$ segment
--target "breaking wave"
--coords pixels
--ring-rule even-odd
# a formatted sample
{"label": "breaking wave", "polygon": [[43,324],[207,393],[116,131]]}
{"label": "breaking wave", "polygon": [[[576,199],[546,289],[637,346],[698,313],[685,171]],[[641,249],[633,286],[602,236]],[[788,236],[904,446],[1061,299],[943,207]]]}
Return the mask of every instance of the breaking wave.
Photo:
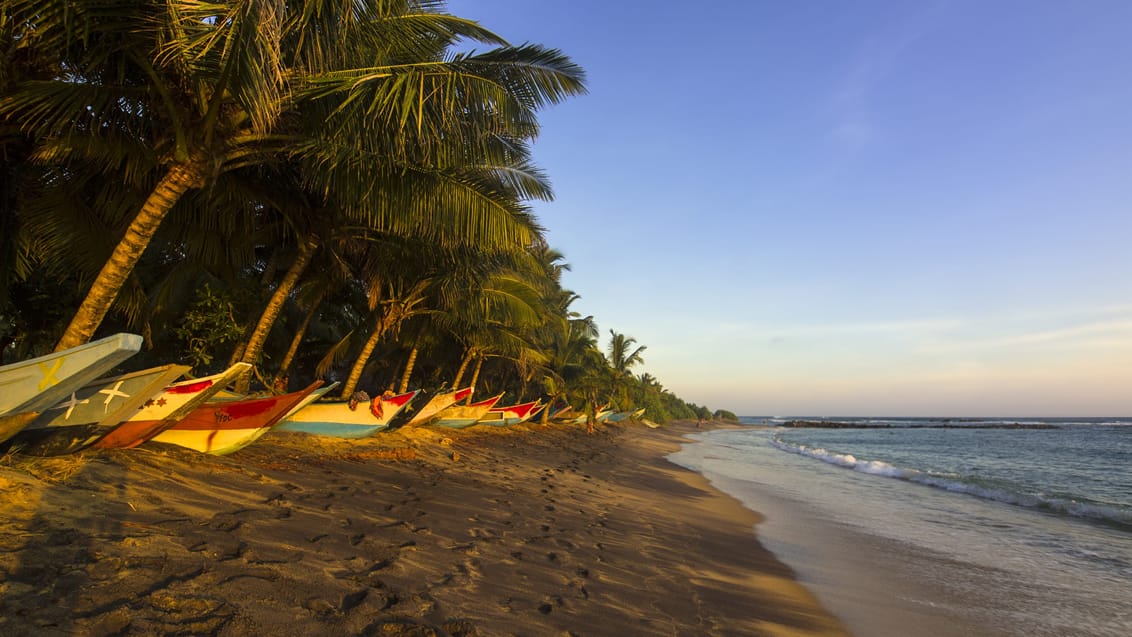
{"label": "breaking wave", "polygon": [[954,493],[958,493],[1007,504],[1114,525],[1132,531],[1132,510],[1127,508],[1038,493],[1030,493],[1016,486],[1002,483],[991,484],[976,477],[920,470],[912,468],[896,466],[882,461],[859,458],[853,455],[785,441],[777,437],[771,439],[771,445],[783,451],[816,459],[829,464],[867,474],[908,481]]}

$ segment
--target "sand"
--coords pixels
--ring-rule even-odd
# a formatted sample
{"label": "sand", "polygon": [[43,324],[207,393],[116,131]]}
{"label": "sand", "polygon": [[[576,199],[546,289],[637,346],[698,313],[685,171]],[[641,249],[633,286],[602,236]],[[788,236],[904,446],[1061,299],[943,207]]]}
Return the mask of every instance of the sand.
{"label": "sand", "polygon": [[703,478],[664,460],[696,424],[680,423],[656,429],[629,423],[603,426],[592,436],[577,427],[551,425],[455,431],[416,429],[354,442],[278,432],[231,456],[214,457],[171,446],[90,452],[58,459],[3,458],[0,471],[0,634],[7,635],[478,635],[773,635],[846,635],[845,631],[754,537],[758,516],[709,486]]}

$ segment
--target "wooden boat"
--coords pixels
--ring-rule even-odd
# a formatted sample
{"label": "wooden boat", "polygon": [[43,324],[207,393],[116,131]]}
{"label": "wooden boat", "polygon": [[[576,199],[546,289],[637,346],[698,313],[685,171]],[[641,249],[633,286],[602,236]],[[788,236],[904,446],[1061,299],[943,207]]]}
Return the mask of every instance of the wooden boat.
{"label": "wooden boat", "polygon": [[171,384],[143,404],[134,414],[101,437],[93,446],[97,448],[130,448],[138,446],[172,426],[213,397],[227,385],[252,369],[249,363],[238,363],[218,374]]}
{"label": "wooden boat", "polygon": [[318,388],[290,409],[280,420],[281,421],[274,426],[277,427],[300,410],[317,400],[318,400],[337,387],[340,383],[336,381],[327,386]]}
{"label": "wooden boat", "polygon": [[605,408],[597,411],[595,415],[595,421],[599,423],[605,422],[611,416],[615,413],[612,409]]}
{"label": "wooden boat", "polygon": [[539,400],[526,403],[503,407],[493,408],[476,423],[481,425],[502,426],[516,425],[531,419],[542,407]]}
{"label": "wooden boat", "polygon": [[620,422],[636,416],[633,415],[643,413],[644,410],[630,410],[628,411],[614,412],[608,415],[605,419],[606,422]]}
{"label": "wooden boat", "polygon": [[293,407],[322,385],[322,381],[316,381],[303,390],[282,395],[207,403],[196,409],[174,425],[151,439],[151,442],[161,442],[179,445],[199,451],[216,455],[222,455],[234,452],[252,443],[273,427]]}
{"label": "wooden boat", "polygon": [[49,408],[9,440],[10,448],[26,455],[53,456],[76,452],[89,447],[136,412],[149,399],[162,391],[170,382],[186,373],[190,368],[184,365],[166,365],[119,376],[93,381],[71,393],[69,399]]}
{"label": "wooden boat", "polygon": [[576,410],[569,406],[568,408],[551,416],[552,421],[559,424],[577,424],[584,423],[586,418],[585,414]]}
{"label": "wooden boat", "polygon": [[468,397],[472,394],[472,387],[440,393],[435,395],[422,407],[414,413],[405,426],[422,426],[430,423],[438,418],[441,411]]}
{"label": "wooden boat", "polygon": [[37,417],[30,418],[22,414],[39,413],[64,400],[78,389],[104,375],[139,350],[143,341],[142,336],[126,333],[120,333],[81,346],[16,363],[0,366],[0,442],[6,440]]}
{"label": "wooden boat", "polygon": [[431,423],[434,426],[460,429],[475,425],[479,419],[485,416],[492,407],[502,398],[503,393],[483,401],[466,405],[453,405],[441,411],[437,420]]}
{"label": "wooden boat", "polygon": [[547,421],[553,421],[568,414],[572,411],[572,407],[567,403],[563,403],[562,405],[554,408],[550,410],[547,416]]}
{"label": "wooden boat", "polygon": [[302,407],[284,419],[275,429],[279,431],[302,432],[317,435],[345,438],[363,438],[388,428],[390,421],[406,407],[418,395],[417,390],[394,396],[374,398],[369,404],[356,404],[352,410],[349,402],[312,403]]}

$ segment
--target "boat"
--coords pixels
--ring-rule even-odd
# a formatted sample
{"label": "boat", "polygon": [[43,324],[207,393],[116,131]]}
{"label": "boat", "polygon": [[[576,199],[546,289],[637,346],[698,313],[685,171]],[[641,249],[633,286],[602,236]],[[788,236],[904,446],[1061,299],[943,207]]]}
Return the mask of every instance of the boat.
{"label": "boat", "polygon": [[25,455],[54,456],[77,452],[89,447],[132,415],[152,397],[159,393],[171,382],[189,371],[189,366],[172,364],[90,382],[72,392],[69,398],[43,411],[40,416],[10,438],[8,442],[9,448]]}
{"label": "boat", "polygon": [[472,388],[468,387],[463,389],[437,393],[422,407],[414,413],[404,426],[421,426],[429,424],[438,418],[441,411],[472,395]]}
{"label": "boat", "polygon": [[503,393],[483,401],[466,405],[453,405],[441,411],[438,419],[431,423],[433,426],[460,429],[475,425],[479,419],[485,416],[492,407],[502,398]]}
{"label": "boat", "polygon": [[481,425],[500,426],[516,425],[531,419],[540,410],[542,406],[538,400],[531,402],[503,407],[493,408],[476,423]]}
{"label": "boat", "polygon": [[580,424],[585,422],[586,416],[585,414],[576,410],[571,407],[567,407],[567,409],[560,411],[550,417],[552,421],[559,424]]}
{"label": "boat", "polygon": [[233,365],[223,372],[200,378],[187,380],[171,384],[147,401],[128,419],[109,431],[93,444],[94,448],[130,448],[138,446],[174,425],[251,369],[251,364],[241,362]]}
{"label": "boat", "polygon": [[604,408],[597,411],[595,415],[595,422],[602,423],[609,419],[615,412],[612,409]]}
{"label": "boat", "polygon": [[608,422],[620,422],[632,418],[640,417],[638,415],[643,414],[644,409],[634,410],[615,412],[608,415],[604,420]]}
{"label": "boat", "polygon": [[[137,352],[143,343],[142,336],[126,333],[120,333],[87,344],[16,363],[0,366],[0,442],[6,440],[33,421],[46,409],[64,400],[71,394],[88,383],[106,374],[119,364]],[[36,414],[33,418],[26,414]]]}
{"label": "boat", "polygon": [[284,419],[275,429],[281,431],[302,432],[317,435],[344,438],[363,438],[388,428],[390,421],[404,409],[418,395],[417,390],[399,395],[375,398],[368,404],[354,404],[351,408],[351,402],[314,402],[302,407]]}
{"label": "boat", "polygon": [[269,430],[296,405],[322,385],[323,381],[316,381],[302,390],[282,395],[211,402],[200,406],[171,427],[149,441],[173,444],[215,455],[225,455],[236,451],[255,441]]}
{"label": "boat", "polygon": [[551,409],[547,415],[547,421],[553,421],[568,414],[572,411],[572,407],[567,403],[563,403],[561,406]]}
{"label": "boat", "polygon": [[336,381],[327,386],[318,388],[290,409],[276,425],[277,427],[300,410],[315,401],[320,399],[328,393],[337,387],[340,383]]}

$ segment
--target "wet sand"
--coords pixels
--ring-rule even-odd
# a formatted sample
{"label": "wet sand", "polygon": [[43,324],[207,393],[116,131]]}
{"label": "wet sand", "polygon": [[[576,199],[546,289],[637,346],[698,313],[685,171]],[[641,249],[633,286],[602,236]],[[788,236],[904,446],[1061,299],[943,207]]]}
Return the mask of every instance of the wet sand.
{"label": "wet sand", "polygon": [[663,459],[696,424],[679,422],[656,430],[632,423],[603,426],[591,437],[577,427],[532,425],[506,429],[408,430],[356,442],[274,432],[233,456],[215,457],[165,445],[39,460],[4,457],[0,468],[0,635],[212,634],[331,635],[846,635],[844,630],[793,577],[792,572],[758,544],[753,528],[759,517],[694,474]]}

